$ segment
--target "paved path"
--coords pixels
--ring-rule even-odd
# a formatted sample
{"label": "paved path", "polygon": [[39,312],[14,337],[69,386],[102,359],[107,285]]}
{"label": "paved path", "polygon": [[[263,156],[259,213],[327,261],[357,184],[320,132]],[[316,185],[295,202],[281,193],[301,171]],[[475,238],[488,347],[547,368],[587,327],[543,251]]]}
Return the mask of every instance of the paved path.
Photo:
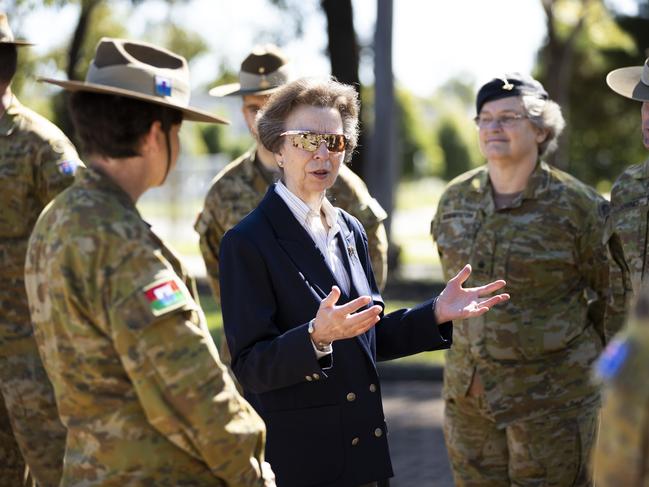
{"label": "paved path", "polygon": [[395,477],[390,481],[390,487],[453,487],[452,475],[449,466],[442,433],[443,403],[441,399],[441,382],[419,381],[382,381],[382,393],[389,433],[389,439]]}

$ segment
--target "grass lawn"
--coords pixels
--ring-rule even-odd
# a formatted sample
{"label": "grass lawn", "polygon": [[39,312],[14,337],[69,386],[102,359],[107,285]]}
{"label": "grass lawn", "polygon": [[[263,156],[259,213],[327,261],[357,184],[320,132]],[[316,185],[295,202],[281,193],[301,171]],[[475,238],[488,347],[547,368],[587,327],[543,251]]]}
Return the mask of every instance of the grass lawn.
{"label": "grass lawn", "polygon": [[[215,341],[218,348],[223,337],[222,329],[223,325],[220,309],[211,294],[203,293],[200,297],[200,301],[206,316],[208,326]],[[437,365],[443,365],[445,356],[443,351],[433,351],[431,352],[426,352],[396,360],[395,363],[411,363]],[[417,303],[406,301],[393,301],[388,303],[387,310],[388,312],[405,307],[410,307]]]}

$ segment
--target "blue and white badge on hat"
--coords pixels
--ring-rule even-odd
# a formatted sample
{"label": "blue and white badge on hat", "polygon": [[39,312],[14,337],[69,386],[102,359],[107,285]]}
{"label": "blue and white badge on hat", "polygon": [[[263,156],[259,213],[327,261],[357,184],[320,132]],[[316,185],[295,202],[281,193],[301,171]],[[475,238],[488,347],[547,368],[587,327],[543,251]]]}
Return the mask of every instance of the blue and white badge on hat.
{"label": "blue and white badge on hat", "polygon": [[615,378],[629,357],[630,347],[629,341],[618,339],[611,341],[595,364],[595,372],[598,377],[605,381],[609,381]]}
{"label": "blue and white badge on hat", "polygon": [[171,96],[172,92],[172,82],[170,78],[159,76],[155,76],[155,91],[156,95],[165,96]]}

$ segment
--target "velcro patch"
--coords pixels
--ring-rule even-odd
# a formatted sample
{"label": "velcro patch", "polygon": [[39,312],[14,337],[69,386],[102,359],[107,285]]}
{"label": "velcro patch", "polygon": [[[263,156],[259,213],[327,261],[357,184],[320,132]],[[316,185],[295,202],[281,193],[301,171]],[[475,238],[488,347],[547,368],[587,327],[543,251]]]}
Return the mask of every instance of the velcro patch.
{"label": "velcro patch", "polygon": [[143,289],[145,296],[150,306],[151,311],[154,316],[159,316],[173,310],[184,306],[189,302],[185,293],[176,281],[172,280],[165,280],[153,284]]}

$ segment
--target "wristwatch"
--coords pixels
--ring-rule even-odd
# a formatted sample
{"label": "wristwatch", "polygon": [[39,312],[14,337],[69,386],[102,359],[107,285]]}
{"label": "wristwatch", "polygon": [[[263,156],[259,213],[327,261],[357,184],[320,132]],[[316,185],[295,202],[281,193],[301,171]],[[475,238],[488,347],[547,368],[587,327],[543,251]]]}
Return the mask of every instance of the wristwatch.
{"label": "wristwatch", "polygon": [[313,339],[313,334],[315,330],[314,326],[315,322],[315,318],[313,318],[313,319],[309,321],[307,330],[311,337],[311,340],[314,345],[319,351],[323,352],[327,352],[331,350],[331,343],[315,342]]}

